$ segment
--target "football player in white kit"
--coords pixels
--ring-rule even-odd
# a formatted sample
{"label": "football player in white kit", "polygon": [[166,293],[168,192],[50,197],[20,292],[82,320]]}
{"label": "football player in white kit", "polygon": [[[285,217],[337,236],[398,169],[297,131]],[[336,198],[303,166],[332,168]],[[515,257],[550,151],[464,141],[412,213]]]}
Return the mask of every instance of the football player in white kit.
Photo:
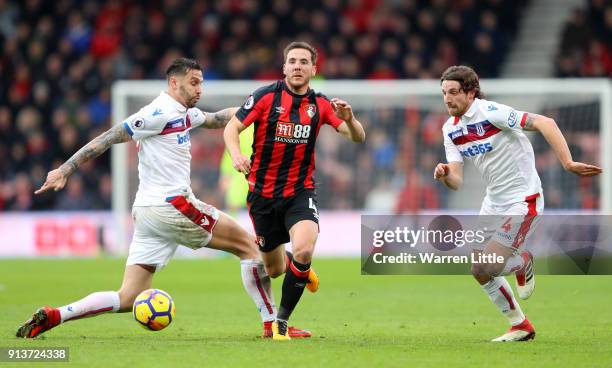
{"label": "football player in white kit", "polygon": [[[139,186],[133,206],[134,232],[127,259],[123,282],[119,290],[96,292],[80,300],[59,308],[42,307],[16,331],[18,337],[32,338],[66,321],[98,315],[107,312],[130,312],[134,299],[141,292],[151,287],[154,272],[164,268],[180,244],[194,249],[205,247],[227,251],[240,258],[241,274],[244,286],[260,312],[264,325],[264,338],[273,336],[269,326],[277,315],[272,293],[270,279],[259,256],[255,238],[230,217],[217,209],[198,200],[190,189],[190,131],[196,127],[223,128],[238,109],[230,108],[213,113],[204,112],[195,107],[202,94],[203,70],[195,60],[180,58],[173,61],[167,71],[168,92],[162,91],[157,98],[121,123],[114,126],[87,144],[62,165],[49,173],[45,182],[36,193],[63,188],[71,174],[87,160],[97,157],[113,145],[133,140],[137,142],[139,162]],[[310,337],[309,332],[301,330],[303,337]]]}
{"label": "football player in white kit", "polygon": [[515,273],[518,294],[521,299],[528,299],[534,290],[535,280],[531,253],[525,250],[524,240],[533,230],[544,207],[544,200],[540,180],[535,167],[534,150],[522,130],[539,131],[550,145],[565,170],[580,176],[593,176],[601,173],[602,169],[595,166],[573,161],[568,145],[554,120],[544,116],[516,110],[508,106],[482,99],[478,76],[471,68],[464,66],[451,66],[441,76],[442,93],[447,110],[451,116],[443,126],[444,144],[448,163],[438,163],[434,171],[434,177],[450,189],[457,190],[463,182],[463,159],[471,160],[487,182],[487,191],[479,213],[486,218],[485,222],[493,221],[496,225],[487,231],[488,240],[483,249],[474,249],[475,253],[482,253],[482,259],[488,259],[493,254],[504,257],[505,263],[473,263],[472,274],[495,305],[508,320],[511,326],[509,332],[491,341],[526,341],[535,338],[535,330],[523,313],[504,275]]}

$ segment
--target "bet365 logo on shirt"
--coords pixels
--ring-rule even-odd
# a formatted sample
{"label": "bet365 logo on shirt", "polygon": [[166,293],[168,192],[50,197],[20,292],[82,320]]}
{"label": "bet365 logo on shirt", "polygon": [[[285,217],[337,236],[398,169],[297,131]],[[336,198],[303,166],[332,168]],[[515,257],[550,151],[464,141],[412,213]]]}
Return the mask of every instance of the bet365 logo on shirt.
{"label": "bet365 logo on shirt", "polygon": [[184,134],[177,134],[177,140],[179,145],[184,144],[190,141],[190,135],[188,131]]}
{"label": "bet365 logo on shirt", "polygon": [[463,156],[468,157],[473,157],[475,156],[484,154],[493,150],[493,146],[489,143],[483,143],[485,144],[480,144],[474,145],[462,151],[460,151]]}
{"label": "bet365 logo on shirt", "polygon": [[311,125],[306,125],[298,124],[290,122],[278,122],[276,129],[276,140],[288,143],[306,143],[310,135],[311,131]]}

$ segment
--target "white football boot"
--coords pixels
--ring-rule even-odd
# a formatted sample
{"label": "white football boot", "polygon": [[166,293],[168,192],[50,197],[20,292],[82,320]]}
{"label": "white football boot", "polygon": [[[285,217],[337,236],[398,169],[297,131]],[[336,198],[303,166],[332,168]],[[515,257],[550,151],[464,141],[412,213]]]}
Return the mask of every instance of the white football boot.
{"label": "white football boot", "polygon": [[526,341],[531,340],[535,338],[535,330],[527,318],[526,318],[518,325],[512,326],[508,332],[501,336],[492,340],[492,342],[509,342]]}

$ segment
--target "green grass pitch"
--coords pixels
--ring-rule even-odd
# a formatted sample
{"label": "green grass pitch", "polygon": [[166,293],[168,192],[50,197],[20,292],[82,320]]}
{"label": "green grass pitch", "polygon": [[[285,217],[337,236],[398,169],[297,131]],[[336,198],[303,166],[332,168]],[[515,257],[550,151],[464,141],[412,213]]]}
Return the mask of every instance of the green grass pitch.
{"label": "green grass pitch", "polygon": [[[612,367],[612,276],[538,276],[536,291],[531,299],[520,304],[538,331],[534,342],[496,345],[487,341],[507,330],[506,322],[470,276],[361,276],[359,260],[321,259],[314,263],[321,280],[319,293],[311,294],[306,291],[292,319],[292,324],[312,330],[312,339],[277,342],[260,339],[261,325],[256,309],[242,288],[237,260],[174,260],[154,280],[154,286],[171,293],[177,305],[176,319],[170,327],[160,332],[150,332],[139,327],[130,314],[111,314],[67,323],[49,332],[41,339],[26,340],[14,338],[15,328],[42,304],[62,305],[80,298],[93,291],[118,289],[125,261],[117,259],[91,259],[83,260],[0,260],[0,347],[70,347],[70,363],[29,364],[34,366],[141,367],[207,366],[254,367],[290,366],[295,367],[377,367],[381,366],[398,367]],[[280,301],[281,278],[274,281],[277,305]],[[12,366],[25,367],[28,363],[19,363]]]}

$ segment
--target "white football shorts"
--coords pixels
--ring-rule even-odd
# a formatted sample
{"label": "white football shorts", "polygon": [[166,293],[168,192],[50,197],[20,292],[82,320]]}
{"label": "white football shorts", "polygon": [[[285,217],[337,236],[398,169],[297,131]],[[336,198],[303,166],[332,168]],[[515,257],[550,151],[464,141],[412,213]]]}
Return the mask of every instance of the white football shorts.
{"label": "white football shorts", "polygon": [[531,235],[536,227],[544,210],[544,199],[542,193],[538,193],[527,197],[522,201],[502,206],[493,205],[485,198],[481,208],[478,229],[484,230],[486,241],[482,243],[475,245],[475,249],[483,249],[489,240],[493,240],[509,248],[513,248],[517,255],[524,247],[525,239]]}
{"label": "white football shorts", "polygon": [[201,201],[191,194],[166,198],[167,205],[157,206],[143,206],[133,207],[132,214],[134,222],[134,232],[126,264],[130,265],[137,264],[152,265],[156,266],[156,270],[160,270],[165,267],[175,252],[179,244],[194,249],[205,247],[211,240],[214,227],[219,219],[220,213],[216,208]]}

